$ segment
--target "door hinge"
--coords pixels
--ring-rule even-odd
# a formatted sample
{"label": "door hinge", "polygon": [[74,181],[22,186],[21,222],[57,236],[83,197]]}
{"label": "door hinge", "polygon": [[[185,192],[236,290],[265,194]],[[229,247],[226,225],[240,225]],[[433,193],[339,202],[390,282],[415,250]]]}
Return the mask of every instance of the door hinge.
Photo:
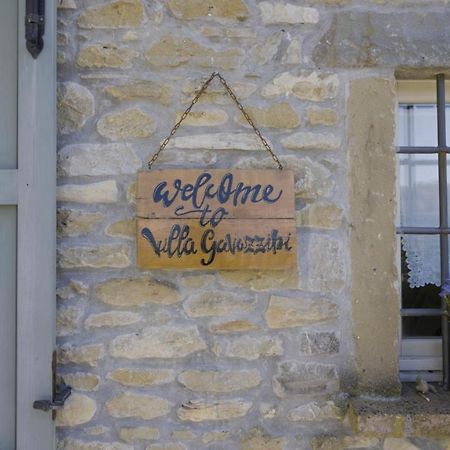
{"label": "door hinge", "polygon": [[52,417],[54,421],[56,414],[56,410],[63,408],[66,400],[71,394],[72,387],[68,386],[63,382],[59,383],[56,382],[56,351],[54,351],[52,357],[52,376],[53,396],[52,400],[38,400],[33,402],[33,408],[36,409],[48,412],[48,411],[52,411]]}
{"label": "door hinge", "polygon": [[45,0],[26,0],[25,29],[26,48],[35,60],[42,50],[44,46],[43,36],[45,32]]}

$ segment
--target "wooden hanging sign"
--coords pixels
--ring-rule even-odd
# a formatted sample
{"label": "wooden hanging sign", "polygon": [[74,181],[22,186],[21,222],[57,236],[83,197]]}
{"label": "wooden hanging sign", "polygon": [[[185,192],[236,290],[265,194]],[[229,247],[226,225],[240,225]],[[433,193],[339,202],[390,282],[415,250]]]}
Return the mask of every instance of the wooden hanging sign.
{"label": "wooden hanging sign", "polygon": [[292,171],[282,170],[170,169],[141,172],[138,174],[137,203],[137,266],[142,269],[287,269],[296,266],[297,251],[296,246],[294,180]]}

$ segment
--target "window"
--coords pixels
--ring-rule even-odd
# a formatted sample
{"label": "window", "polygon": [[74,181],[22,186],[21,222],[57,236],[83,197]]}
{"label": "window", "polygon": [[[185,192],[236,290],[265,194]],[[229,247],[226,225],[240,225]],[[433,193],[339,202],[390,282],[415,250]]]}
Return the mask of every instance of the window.
{"label": "window", "polygon": [[442,315],[442,306],[439,294],[441,285],[448,277],[449,270],[448,229],[448,213],[447,155],[450,151],[446,144],[446,135],[450,135],[450,121],[446,124],[445,116],[450,116],[450,106],[446,106],[444,75],[438,75],[435,81],[398,81],[398,96],[397,145],[399,208],[398,226],[397,231],[400,238],[401,272],[401,295],[402,337],[400,351],[400,377],[402,381],[414,381],[419,374],[429,381],[444,381],[445,387],[449,388],[448,353],[449,344],[447,319]]}

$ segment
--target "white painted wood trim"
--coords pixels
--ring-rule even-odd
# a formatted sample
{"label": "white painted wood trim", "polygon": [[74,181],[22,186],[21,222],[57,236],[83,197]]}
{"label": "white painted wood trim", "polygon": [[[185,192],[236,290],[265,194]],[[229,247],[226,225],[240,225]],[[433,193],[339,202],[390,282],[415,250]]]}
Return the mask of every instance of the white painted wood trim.
{"label": "white painted wood trim", "polygon": [[46,0],[46,20],[43,51],[35,61],[25,48],[24,29],[25,0],[19,0],[18,111],[18,232],[17,347],[17,450],[43,449],[50,450],[55,446],[54,424],[49,413],[32,409],[33,401],[40,399],[51,399],[52,391],[51,362],[55,341],[56,221],[56,0]]}
{"label": "white painted wood trim", "polygon": [[0,205],[17,205],[18,200],[17,181],[18,175],[18,171],[13,169],[2,169],[0,172]]}

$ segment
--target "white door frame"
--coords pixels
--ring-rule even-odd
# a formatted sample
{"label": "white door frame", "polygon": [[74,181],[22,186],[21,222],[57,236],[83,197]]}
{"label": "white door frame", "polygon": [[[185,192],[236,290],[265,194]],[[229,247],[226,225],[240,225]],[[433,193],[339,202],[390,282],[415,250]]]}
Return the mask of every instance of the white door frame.
{"label": "white door frame", "polygon": [[18,25],[18,153],[17,188],[18,220],[17,265],[17,409],[16,446],[17,450],[54,449],[55,433],[51,414],[33,409],[33,401],[52,398],[52,353],[55,347],[56,226],[56,10],[56,0],[46,0],[44,48],[36,60],[26,50],[24,23],[26,0],[19,0]]}

